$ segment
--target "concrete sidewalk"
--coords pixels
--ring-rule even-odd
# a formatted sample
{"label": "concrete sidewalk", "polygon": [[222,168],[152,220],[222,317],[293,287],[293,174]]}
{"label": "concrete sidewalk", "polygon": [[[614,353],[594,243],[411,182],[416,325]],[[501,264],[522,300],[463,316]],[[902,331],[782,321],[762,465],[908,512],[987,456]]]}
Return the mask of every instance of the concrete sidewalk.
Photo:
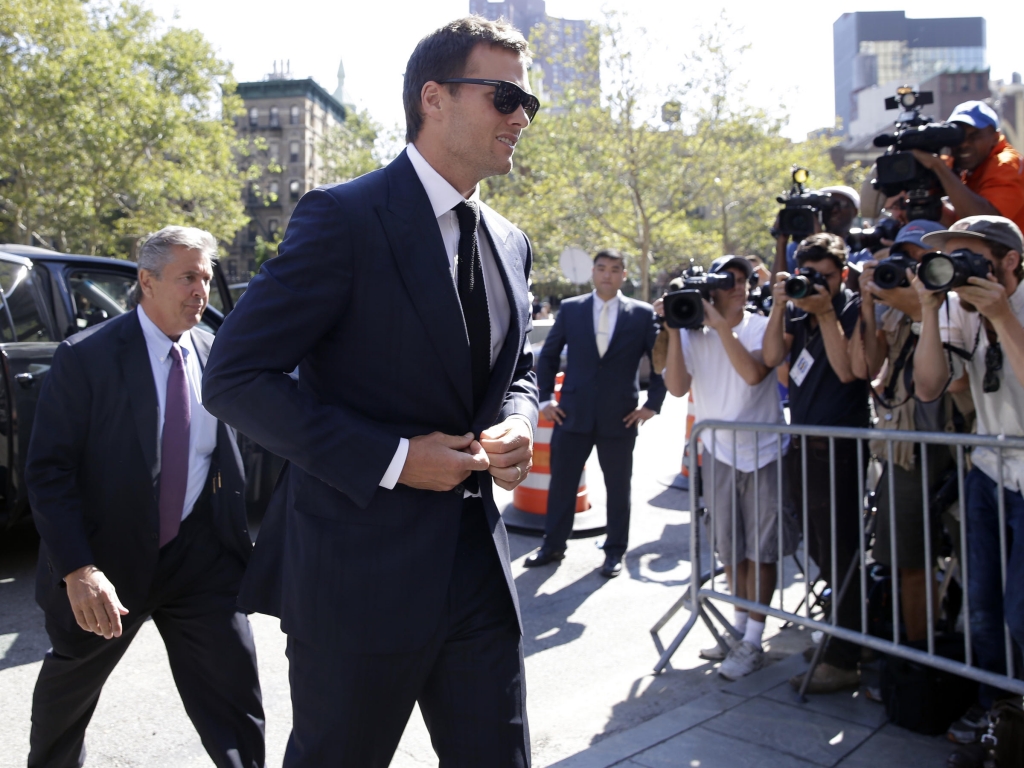
{"label": "concrete sidewalk", "polygon": [[718,689],[632,728],[614,734],[586,750],[554,764],[549,768],[748,768],[793,768],[805,766],[839,766],[843,768],[877,768],[892,766],[903,768],[941,768],[953,746],[942,737],[922,736],[887,723],[883,706],[866,699],[862,690],[807,697],[809,702],[800,705],[787,680],[808,667],[801,654],[796,654],[732,684],[720,679]]}

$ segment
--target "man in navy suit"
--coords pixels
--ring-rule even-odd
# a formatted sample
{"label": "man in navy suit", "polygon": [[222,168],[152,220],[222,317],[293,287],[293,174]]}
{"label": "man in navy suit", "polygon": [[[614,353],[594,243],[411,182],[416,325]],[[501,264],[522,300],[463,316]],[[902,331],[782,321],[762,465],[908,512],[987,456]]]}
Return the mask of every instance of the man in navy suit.
{"label": "man in navy suit", "polygon": [[414,705],[418,703],[443,767],[525,768],[530,762],[520,621],[506,533],[493,498],[493,484],[512,490],[530,470],[538,398],[527,335],[531,323],[527,283],[533,255],[525,235],[479,200],[478,182],[510,171],[516,143],[540,104],[527,90],[527,42],[510,24],[469,17],[448,24],[420,41],[406,68],[404,93],[408,147],[390,166],[344,184],[315,189],[301,198],[276,257],[264,265],[218,334],[205,378],[205,394],[211,410],[290,463],[265,519],[240,598],[243,607],[279,616],[287,636],[294,724],[283,764],[288,768],[347,765],[369,768],[388,766]]}
{"label": "man in navy suit", "polygon": [[[544,416],[556,424],[551,440],[549,493],[543,546],[524,561],[527,568],[562,560],[572,528],[579,480],[590,451],[596,446],[607,490],[607,538],[604,545],[605,561],[600,575],[610,578],[619,575],[628,540],[632,454],[639,425],[659,413],[666,391],[662,377],[652,370],[646,404],[638,408],[638,366],[643,355],[650,355],[659,327],[651,305],[623,296],[620,289],[625,277],[624,256],[615,249],[597,252],[592,273],[595,290],[590,294],[564,300],[538,360],[538,385]],[[560,405],[552,397],[562,349],[567,346],[567,361]]]}
{"label": "man in navy suit", "polygon": [[217,244],[211,233],[172,225],[152,235],[139,249],[138,308],[71,337],[58,347],[41,391],[24,474],[40,542],[36,592],[52,645],[42,664],[33,696],[29,767],[68,768],[84,764],[84,735],[106,680],[149,617],[161,633],[180,698],[217,768],[261,768],[264,764],[264,719],[253,638],[248,619],[236,606],[238,590],[252,547],[247,529],[242,464],[234,431],[205,410],[200,384],[214,338],[197,326],[207,302]]}

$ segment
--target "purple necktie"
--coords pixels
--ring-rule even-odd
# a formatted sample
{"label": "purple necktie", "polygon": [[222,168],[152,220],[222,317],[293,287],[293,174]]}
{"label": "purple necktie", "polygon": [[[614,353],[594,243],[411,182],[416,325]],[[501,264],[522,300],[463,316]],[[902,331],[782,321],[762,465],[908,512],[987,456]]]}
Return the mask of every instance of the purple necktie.
{"label": "purple necktie", "polygon": [[161,444],[161,465],[159,507],[160,528],[159,543],[161,548],[177,536],[181,522],[187,487],[189,463],[190,405],[189,393],[181,347],[173,343],[170,354],[172,363],[167,383],[164,421]]}

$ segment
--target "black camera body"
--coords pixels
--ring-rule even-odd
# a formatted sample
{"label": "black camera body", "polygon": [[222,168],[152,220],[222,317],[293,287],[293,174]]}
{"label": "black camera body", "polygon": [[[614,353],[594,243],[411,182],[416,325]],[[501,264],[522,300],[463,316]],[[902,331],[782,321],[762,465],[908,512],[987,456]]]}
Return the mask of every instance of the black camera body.
{"label": "black camera body", "polygon": [[683,289],[667,294],[663,300],[665,322],[671,328],[694,330],[704,326],[704,315],[703,300],[710,300],[711,290],[729,290],[735,286],[735,277],[731,272],[713,273],[705,273],[702,267],[694,266],[685,273]]}
{"label": "black camera body", "polygon": [[806,168],[793,166],[791,172],[793,183],[788,193],[776,198],[783,206],[778,215],[778,226],[771,231],[773,236],[783,235],[790,236],[796,241],[802,240],[814,232],[816,223],[824,232],[824,222],[838,203],[830,194],[804,190],[810,174]]}
{"label": "black camera body", "polygon": [[918,269],[918,275],[925,287],[932,291],[949,290],[965,285],[970,277],[986,278],[992,269],[991,264],[984,256],[968,249],[957,249],[947,255],[941,252],[933,252],[925,255]]}
{"label": "black camera body", "polygon": [[907,191],[907,220],[924,219],[939,221],[942,211],[942,188],[935,173],[919,164],[910,150],[917,149],[932,153],[940,153],[946,148],[957,146],[963,142],[965,134],[963,127],[956,123],[933,123],[932,118],[921,114],[921,107],[933,103],[933,94],[929,92],[918,93],[908,86],[901,86],[895,96],[886,99],[886,109],[896,109],[903,107],[905,111],[899,115],[893,132],[879,135],[874,140],[874,146],[887,148],[887,152],[876,160],[877,175],[873,186],[888,196]]}
{"label": "black camera body", "polygon": [[875,268],[874,277],[874,282],[880,289],[890,289],[900,287],[909,287],[910,283],[906,275],[907,268],[916,273],[918,266],[917,262],[901,251],[896,251],[886,258],[879,261]]}
{"label": "black camera body", "polygon": [[787,278],[784,284],[784,289],[787,296],[792,299],[802,299],[816,294],[815,286],[819,285],[828,288],[827,280],[822,274],[810,267],[799,267],[791,277]]}
{"label": "black camera body", "polygon": [[871,227],[851,229],[846,241],[852,252],[868,249],[872,254],[887,246],[881,240],[894,241],[901,227],[900,222],[892,218],[882,218]]}

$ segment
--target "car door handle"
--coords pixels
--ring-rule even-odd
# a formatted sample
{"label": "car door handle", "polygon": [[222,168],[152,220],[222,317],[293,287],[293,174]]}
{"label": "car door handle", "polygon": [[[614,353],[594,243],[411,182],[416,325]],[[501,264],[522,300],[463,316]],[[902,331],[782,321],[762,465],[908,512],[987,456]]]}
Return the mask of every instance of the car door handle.
{"label": "car door handle", "polygon": [[34,373],[24,372],[15,375],[15,379],[23,388],[28,389],[33,385],[35,378]]}

